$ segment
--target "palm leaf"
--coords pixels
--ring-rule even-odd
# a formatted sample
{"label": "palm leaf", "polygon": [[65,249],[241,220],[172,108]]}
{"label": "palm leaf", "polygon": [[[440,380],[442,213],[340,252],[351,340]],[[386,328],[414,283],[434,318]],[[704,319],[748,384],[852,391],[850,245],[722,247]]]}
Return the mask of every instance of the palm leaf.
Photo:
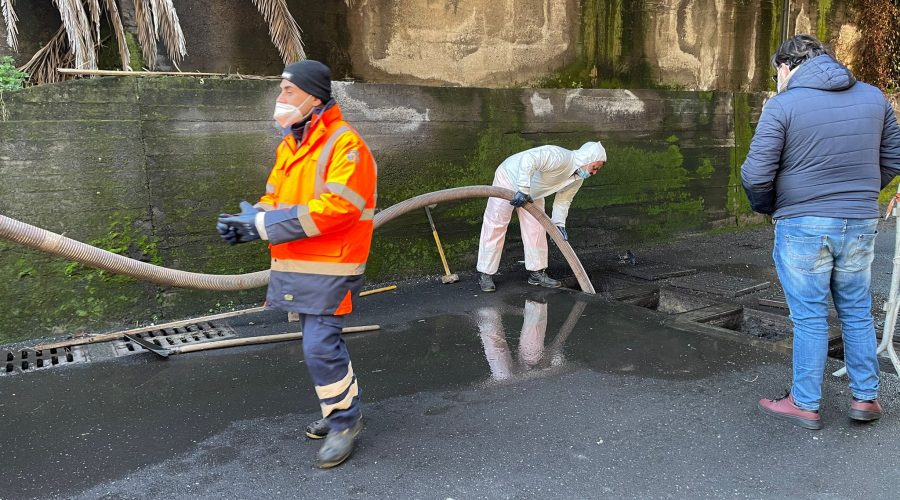
{"label": "palm leaf", "polygon": [[183,59],[187,52],[183,33],[180,24],[176,10],[171,0],[150,0],[153,7],[153,17],[156,36],[163,42],[166,47],[170,59],[176,64]]}
{"label": "palm leaf", "polygon": [[115,0],[105,0],[105,4],[109,19],[114,31],[117,41],[123,71],[128,71],[132,70],[130,63],[130,51],[127,45],[124,30],[116,2]]}
{"label": "palm leaf", "polygon": [[67,33],[63,25],[57,31],[44,47],[37,51],[29,61],[19,69],[26,72],[30,75],[30,81],[35,84],[53,83],[70,78],[58,72],[57,68],[71,66],[75,55],[69,50]]}
{"label": "palm leaf", "polygon": [[148,68],[154,69],[156,65],[156,39],[149,0],[133,0],[138,36],[138,40],[140,44],[143,58]]}
{"label": "palm leaf", "polygon": [[14,52],[18,52],[17,37],[17,25],[18,19],[13,8],[13,4],[14,0],[0,0],[0,6],[2,9],[3,18],[7,31],[7,44]]}
{"label": "palm leaf", "polygon": [[285,0],[253,0],[269,27],[270,35],[273,43],[277,48],[285,64],[291,63],[300,60],[307,59],[302,43],[300,29],[296,21],[290,13]]}
{"label": "palm leaf", "polygon": [[96,69],[96,54],[94,48],[94,44],[91,34],[91,27],[83,6],[80,0],[53,0],[59,10],[68,40],[70,49],[74,54],[76,67],[80,69]]}
{"label": "palm leaf", "polygon": [[87,0],[88,8],[90,15],[90,19],[94,27],[94,35],[92,39],[94,40],[95,44],[99,44],[100,36],[100,8],[98,0]]}

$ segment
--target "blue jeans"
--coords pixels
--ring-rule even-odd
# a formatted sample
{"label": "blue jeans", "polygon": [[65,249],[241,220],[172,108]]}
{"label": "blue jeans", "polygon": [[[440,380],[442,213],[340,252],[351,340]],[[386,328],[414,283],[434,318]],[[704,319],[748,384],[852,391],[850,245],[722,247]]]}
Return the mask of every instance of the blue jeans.
{"label": "blue jeans", "polygon": [[845,360],[850,380],[850,388],[854,397],[865,400],[877,398],[879,386],[876,338],[872,313],[871,280],[871,264],[874,259],[874,247],[878,219],[848,219],[805,216],[776,220],[773,257],[778,275],[784,290],[793,324],[793,379],[791,394],[798,407],[808,410],[818,410],[821,397],[821,387],[827,354],[828,332],[828,295],[830,292],[842,326]]}

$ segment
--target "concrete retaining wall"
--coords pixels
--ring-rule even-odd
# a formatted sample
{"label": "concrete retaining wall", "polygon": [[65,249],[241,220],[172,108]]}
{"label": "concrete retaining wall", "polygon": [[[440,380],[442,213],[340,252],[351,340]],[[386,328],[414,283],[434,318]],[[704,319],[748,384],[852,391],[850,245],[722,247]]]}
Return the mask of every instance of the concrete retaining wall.
{"label": "concrete retaining wall", "polygon": [[[213,227],[217,213],[237,210],[239,200],[253,200],[261,194],[279,137],[270,120],[277,82],[177,78],[139,79],[123,78],[85,80],[4,93],[0,134],[0,213],[107,249],[170,267],[199,272],[240,273],[267,268],[266,250],[262,243],[230,247],[220,242]],[[379,207],[386,207],[410,196],[447,187],[490,183],[495,166],[510,153],[548,143],[574,148],[588,140],[601,138],[609,151],[609,163],[576,197],[568,227],[576,249],[607,254],[687,230],[735,224],[748,213],[737,175],[762,97],[748,94],[607,90],[470,89],[338,83],[334,91],[346,114],[371,144],[380,165]],[[261,303],[265,290],[226,294],[179,290],[137,283],[0,242],[0,305],[0,342],[55,333],[92,330],[219,310],[237,303]],[[374,280],[441,271],[425,214],[410,214],[378,232],[367,273]],[[473,269],[484,200],[439,207],[435,215],[453,270]],[[516,266],[521,246],[517,229],[510,230],[504,265]]]}
{"label": "concrete retaining wall", "polygon": [[[867,14],[856,3],[845,0],[794,0],[785,11],[783,1],[761,0],[505,0],[453,0],[424,2],[409,0],[355,0],[349,9],[344,1],[287,0],[287,6],[299,24],[308,56],[329,63],[336,78],[353,78],[369,82],[502,87],[518,86],[579,87],[629,88],[665,87],[698,90],[760,91],[771,88],[769,59],[781,40],[781,25],[786,24],[787,34],[813,33],[834,46],[840,59],[853,66],[860,43],[860,19]],[[259,11],[248,0],[179,0],[176,5],[189,53],[179,67],[186,71],[279,74],[283,66]],[[59,14],[50,1],[17,3],[21,50],[16,62],[23,64],[60,26]],[[109,65],[118,65],[113,43],[104,50]],[[0,43],[0,56],[11,51]]]}

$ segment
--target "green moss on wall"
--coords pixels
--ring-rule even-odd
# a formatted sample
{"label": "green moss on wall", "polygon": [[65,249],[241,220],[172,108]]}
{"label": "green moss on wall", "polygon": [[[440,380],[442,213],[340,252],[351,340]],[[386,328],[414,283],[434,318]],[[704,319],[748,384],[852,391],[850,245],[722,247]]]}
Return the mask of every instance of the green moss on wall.
{"label": "green moss on wall", "polygon": [[143,62],[141,48],[135,36],[130,32],[125,32],[126,44],[128,48],[130,56],[129,63],[133,71],[139,71],[143,69]]}
{"label": "green moss on wall", "polygon": [[671,86],[652,80],[650,66],[643,53],[643,19],[645,6],[643,1],[626,2],[622,0],[586,0],[581,3],[581,22],[578,40],[580,49],[573,62],[539,81],[536,86],[547,88],[671,88]]}
{"label": "green moss on wall", "polygon": [[709,179],[714,173],[716,171],[709,158],[702,158],[700,163],[696,170],[696,174],[699,178],[704,179]]}
{"label": "green moss on wall", "polygon": [[826,41],[828,40],[828,17],[830,13],[832,4],[832,0],[818,0],[817,19],[817,35],[819,40]]}
{"label": "green moss on wall", "polygon": [[735,145],[730,156],[731,160],[729,183],[727,187],[727,208],[729,213],[735,217],[736,223],[740,224],[744,216],[748,215],[753,213],[742,187],[740,173],[740,169],[747,155],[752,137],[753,129],[751,122],[751,111],[748,93],[735,93],[733,102],[734,122],[734,137]]}
{"label": "green moss on wall", "polygon": [[[0,299],[7,307],[0,327],[0,344],[34,337],[36,331],[59,333],[74,328],[100,327],[110,318],[121,318],[133,315],[136,310],[146,310],[154,292],[154,286],[139,283],[132,279],[25,249],[15,248],[5,243],[0,249],[4,262],[15,262],[11,265],[0,266],[0,278],[6,285]],[[145,233],[134,224],[134,213],[115,213],[108,215],[105,234],[86,243],[116,254],[160,265],[157,239]]]}

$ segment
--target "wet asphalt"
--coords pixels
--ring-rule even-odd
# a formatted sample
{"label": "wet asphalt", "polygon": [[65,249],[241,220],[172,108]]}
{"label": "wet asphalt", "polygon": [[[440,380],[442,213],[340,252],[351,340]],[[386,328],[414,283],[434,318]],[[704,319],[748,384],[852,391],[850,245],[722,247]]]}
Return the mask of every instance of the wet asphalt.
{"label": "wet asphalt", "polygon": [[[506,272],[498,278],[498,293],[478,291],[472,274],[462,273],[463,281],[449,286],[430,279],[399,283],[399,289],[359,299],[347,325],[380,324],[380,331],[345,336],[362,389],[366,425],[351,460],[333,470],[318,470],[314,463],[319,442],[307,440],[302,429],[320,414],[299,341],[177,355],[165,359],[146,353],[0,378],[0,498],[320,498],[692,498],[701,497],[780,498],[896,498],[900,479],[900,426],[897,376],[882,374],[882,399],[887,415],[872,426],[848,421],[846,379],[825,378],[822,413],[826,429],[811,432],[758,414],[757,399],[780,396],[790,383],[790,357],[747,342],[739,335],[712,335],[679,326],[662,313],[569,290],[543,290],[525,285],[523,272]],[[739,234],[679,240],[638,255],[643,258],[709,259],[751,274],[767,272],[766,228],[759,228],[752,239]],[[225,320],[241,336],[297,331],[283,313],[272,311]],[[728,242],[750,242],[751,247],[728,251]],[[893,253],[893,232],[878,241]],[[829,371],[840,367],[830,359]]]}

